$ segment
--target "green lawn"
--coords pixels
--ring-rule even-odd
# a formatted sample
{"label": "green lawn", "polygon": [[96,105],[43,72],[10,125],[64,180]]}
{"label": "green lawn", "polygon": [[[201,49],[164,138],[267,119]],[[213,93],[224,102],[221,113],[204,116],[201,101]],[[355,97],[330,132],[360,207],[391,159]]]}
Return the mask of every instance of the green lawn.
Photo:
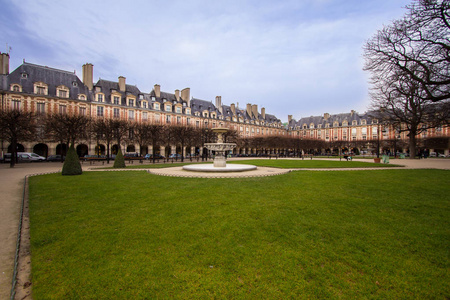
{"label": "green lawn", "polygon": [[[375,163],[368,162],[339,160],[315,160],[307,159],[303,160],[293,159],[248,159],[244,160],[230,160],[226,163],[245,164],[250,164],[265,167],[272,167],[293,169],[297,168],[301,169],[308,168],[368,168],[391,167],[400,167],[399,165]],[[179,162],[160,164],[127,164],[125,168],[136,169],[162,168],[169,167],[176,167],[185,165],[206,163],[213,164],[213,159],[206,162],[200,162],[186,160],[183,163]],[[105,167],[105,169],[110,169],[113,167]]]}
{"label": "green lawn", "polygon": [[229,161],[228,163],[246,164],[250,164],[258,166],[272,167],[285,168],[327,168],[366,168],[389,167],[399,167],[399,165],[387,164],[364,162],[359,161],[333,160],[315,160],[307,159],[303,160],[283,159],[252,159],[248,160]]}
{"label": "green lawn", "polygon": [[352,299],[444,299],[450,297],[450,257],[449,170],[397,170],[321,172],[294,172],[284,175],[260,178],[214,179],[161,177],[143,172],[86,172],[80,176],[43,175],[30,178],[30,213],[33,295],[34,299],[155,299],[159,298],[204,299],[216,298],[239,299],[322,299],[329,298]]}

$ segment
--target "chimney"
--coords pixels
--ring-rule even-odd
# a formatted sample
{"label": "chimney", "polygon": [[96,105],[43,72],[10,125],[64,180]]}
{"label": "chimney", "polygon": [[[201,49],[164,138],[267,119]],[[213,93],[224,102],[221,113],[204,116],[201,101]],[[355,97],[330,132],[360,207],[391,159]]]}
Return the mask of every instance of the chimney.
{"label": "chimney", "polygon": [[89,63],[87,63],[82,66],[82,68],[83,84],[88,87],[89,91],[93,89],[93,64]]}
{"label": "chimney", "polygon": [[218,109],[220,113],[222,113],[222,109],[221,96],[216,96],[215,101],[215,105],[217,109]]}
{"label": "chimney", "polygon": [[122,76],[120,76],[118,77],[119,89],[121,92],[125,92],[126,90],[126,78]]}
{"label": "chimney", "polygon": [[180,92],[177,88],[177,90],[175,90],[175,97],[177,102],[181,101],[180,100]]}
{"label": "chimney", "polygon": [[255,119],[259,118],[258,117],[258,107],[255,103],[253,106],[252,104],[252,112]]}
{"label": "chimney", "polygon": [[352,117],[355,113],[355,110],[351,110],[351,115]]}
{"label": "chimney", "polygon": [[324,113],[324,119],[327,120],[330,118],[330,114],[328,113]]}
{"label": "chimney", "polygon": [[156,84],[154,86],[154,90],[156,98],[160,98],[160,85]]}
{"label": "chimney", "polygon": [[252,116],[252,108],[251,104],[248,103],[246,107],[247,114],[248,114],[251,119]]}
{"label": "chimney", "polygon": [[8,53],[0,53],[0,75],[8,75],[9,73],[9,65],[10,57]]}
{"label": "chimney", "polygon": [[292,119],[292,115],[288,115],[288,123],[290,123]]}
{"label": "chimney", "polygon": [[181,98],[185,101],[187,102],[187,106],[190,107],[190,88],[186,88],[182,90],[181,91]]}
{"label": "chimney", "polygon": [[261,115],[264,120],[265,120],[265,110],[264,106],[261,110]]}
{"label": "chimney", "polygon": [[230,106],[231,111],[233,115],[237,115],[236,114],[235,104],[233,102]]}

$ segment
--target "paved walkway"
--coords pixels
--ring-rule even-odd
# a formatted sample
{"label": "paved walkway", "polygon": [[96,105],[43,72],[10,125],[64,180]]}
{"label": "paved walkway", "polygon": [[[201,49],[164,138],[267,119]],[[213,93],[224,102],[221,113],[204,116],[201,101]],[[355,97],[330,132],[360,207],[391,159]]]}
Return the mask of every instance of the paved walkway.
{"label": "paved walkway", "polygon": [[[12,279],[14,258],[15,252],[23,187],[24,177],[27,175],[61,171],[62,163],[46,163],[19,164],[14,168],[10,169],[8,164],[0,164],[0,263],[0,299],[9,299]],[[444,169],[450,170],[450,159],[426,159],[420,160],[398,159],[390,159],[391,164],[396,164],[403,165],[407,168],[421,168]],[[283,170],[271,168],[258,168],[260,171],[254,171],[256,176],[270,176],[289,172],[289,170]],[[93,166],[86,164],[82,167],[86,171]],[[248,177],[253,174],[247,174],[244,172],[236,175]],[[211,177],[209,176],[217,177],[217,174],[210,173],[204,176]],[[364,161],[373,162],[372,159],[363,160],[358,158],[358,161]],[[157,173],[158,171],[152,169],[151,173]]]}

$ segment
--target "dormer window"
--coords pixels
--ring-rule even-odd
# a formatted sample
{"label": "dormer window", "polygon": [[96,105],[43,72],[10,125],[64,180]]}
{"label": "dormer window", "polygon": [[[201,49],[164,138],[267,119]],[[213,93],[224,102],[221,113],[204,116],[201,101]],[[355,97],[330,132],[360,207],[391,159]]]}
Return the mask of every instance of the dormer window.
{"label": "dormer window", "polygon": [[113,96],[113,104],[118,105],[120,104],[120,97],[118,96]]}
{"label": "dormer window", "polygon": [[366,120],[364,119],[362,119],[361,122],[362,125],[366,125]]}
{"label": "dormer window", "polygon": [[163,103],[167,102],[167,99],[164,98],[163,101]]}
{"label": "dormer window", "polygon": [[188,108],[186,108],[185,113],[190,115],[191,114],[191,110]]}
{"label": "dormer window", "polygon": [[172,110],[171,105],[167,105],[169,104],[165,105],[165,111],[167,112],[171,112]]}
{"label": "dormer window", "polygon": [[73,87],[77,87],[78,85],[79,84],[75,81],[73,81],[72,84]]}
{"label": "dormer window", "polygon": [[144,98],[142,94],[140,94],[139,97],[140,100],[144,99]]}
{"label": "dormer window", "polygon": [[182,107],[178,107],[180,106],[176,107],[176,113],[181,113],[182,111]]}
{"label": "dormer window", "polygon": [[67,98],[68,96],[68,94],[66,90],[59,90],[58,92],[58,96],[61,98]]}
{"label": "dormer window", "polygon": [[28,78],[28,74],[27,73],[23,73],[22,72],[21,77],[24,79]]}
{"label": "dormer window", "polygon": [[42,82],[36,82],[34,85],[34,90],[35,94],[42,95],[47,95],[48,93],[48,88],[46,84]]}
{"label": "dormer window", "polygon": [[156,100],[155,96],[152,96],[151,99],[152,101],[156,101]]}
{"label": "dormer window", "polygon": [[21,87],[18,85],[13,85],[11,88],[12,91],[15,92],[21,92]]}
{"label": "dormer window", "polygon": [[160,104],[158,103],[154,103],[154,109],[156,110],[160,110]]}
{"label": "dormer window", "polygon": [[352,123],[352,125],[357,125],[357,121],[355,120],[353,120]]}
{"label": "dormer window", "polygon": [[128,103],[130,107],[133,107],[134,105],[134,99],[128,99]]}
{"label": "dormer window", "polygon": [[99,102],[103,102],[104,100],[104,95],[99,93],[99,94],[96,95],[98,103]]}
{"label": "dormer window", "polygon": [[145,108],[147,108],[147,101],[143,101],[142,103],[142,107]]}
{"label": "dormer window", "polygon": [[86,100],[86,96],[84,94],[80,94],[78,97],[79,100]]}

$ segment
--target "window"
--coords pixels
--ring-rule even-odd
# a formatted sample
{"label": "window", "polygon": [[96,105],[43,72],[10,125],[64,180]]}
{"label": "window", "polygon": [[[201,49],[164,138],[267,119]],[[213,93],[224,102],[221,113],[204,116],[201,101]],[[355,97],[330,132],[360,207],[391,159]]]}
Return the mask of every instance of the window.
{"label": "window", "polygon": [[103,117],[104,113],[104,107],[100,106],[97,106],[97,116],[99,117]]}
{"label": "window", "polygon": [[79,115],[85,116],[86,114],[86,107],[79,107]]}
{"label": "window", "polygon": [[366,125],[366,120],[364,119],[362,119],[361,122],[362,125]]}
{"label": "window", "polygon": [[191,120],[188,116],[187,121],[187,125],[190,125],[190,122]]}
{"label": "window", "polygon": [[148,120],[148,113],[147,112],[143,112],[142,115],[143,120],[146,121]]}
{"label": "window", "polygon": [[38,114],[44,114],[45,112],[45,104],[43,103],[37,103],[36,106],[36,110]]}
{"label": "window", "polygon": [[142,102],[142,107],[145,108],[147,108],[147,102],[145,101]]}
{"label": "window", "polygon": [[165,111],[170,112],[171,112],[171,106],[170,105],[166,105],[165,107]]}
{"label": "window", "polygon": [[357,131],[356,128],[352,128],[352,131],[351,132],[353,137],[357,137],[356,136]]}
{"label": "window", "polygon": [[199,127],[200,125],[200,123],[197,119],[196,123],[196,127]]}
{"label": "window", "polygon": [[113,99],[113,104],[118,105],[120,104],[120,98],[118,96],[114,96]]}
{"label": "window", "polygon": [[22,73],[21,76],[23,78],[27,78],[28,76],[28,74],[26,73]]}
{"label": "window", "polygon": [[66,105],[59,105],[59,113],[62,114],[66,114]]}
{"label": "window", "polygon": [[134,116],[134,110],[129,110],[128,113],[128,118],[130,119],[134,119],[135,114]]}
{"label": "window", "polygon": [[113,117],[116,118],[120,118],[120,112],[119,108],[114,108],[113,111]]}
{"label": "window", "polygon": [[176,113],[181,113],[182,108],[180,107],[176,107]]}
{"label": "window", "polygon": [[170,117],[168,114],[166,117],[166,123],[172,123],[170,121]]}
{"label": "window", "polygon": [[187,114],[191,114],[191,112],[189,108],[186,108],[185,113]]}
{"label": "window", "polygon": [[79,95],[79,100],[86,100],[86,99],[85,95]]}
{"label": "window", "polygon": [[20,110],[20,103],[21,101],[17,99],[13,99],[12,102],[12,109],[16,110]]}
{"label": "window", "polygon": [[41,95],[45,95],[45,87],[39,86],[36,87],[37,94]]}
{"label": "window", "polygon": [[63,98],[67,98],[67,91],[64,90],[60,90],[58,91],[59,97]]}
{"label": "window", "polygon": [[353,120],[352,123],[352,125],[357,125],[357,121],[355,120]]}
{"label": "window", "polygon": [[133,99],[129,99],[128,102],[130,107],[134,107],[134,100]]}
{"label": "window", "polygon": [[103,94],[97,94],[97,101],[99,102],[103,102]]}
{"label": "window", "polygon": [[20,92],[20,87],[18,85],[14,85],[12,89],[14,92]]}
{"label": "window", "polygon": [[157,114],[155,114],[154,119],[156,123],[160,123],[161,118],[159,113]]}
{"label": "window", "polygon": [[159,103],[155,103],[154,105],[154,109],[156,110],[160,110],[160,104]]}
{"label": "window", "polygon": [[177,124],[181,124],[181,117],[177,116]]}

